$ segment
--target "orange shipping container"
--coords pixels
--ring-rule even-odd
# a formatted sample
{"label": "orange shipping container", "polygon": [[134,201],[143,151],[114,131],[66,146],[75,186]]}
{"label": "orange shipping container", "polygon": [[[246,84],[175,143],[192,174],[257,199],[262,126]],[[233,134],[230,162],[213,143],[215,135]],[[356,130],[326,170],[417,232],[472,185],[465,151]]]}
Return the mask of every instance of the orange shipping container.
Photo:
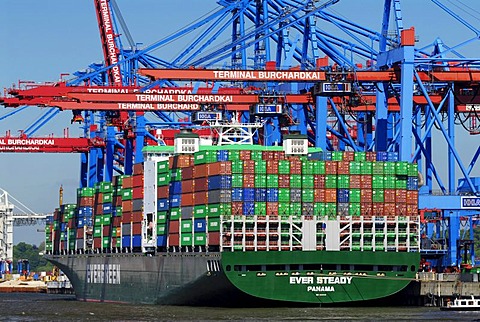
{"label": "orange shipping container", "polygon": [[325,161],[325,173],[328,174],[337,174],[337,161]]}
{"label": "orange shipping container", "polygon": [[180,156],[175,156],[170,158],[169,161],[169,169],[183,168],[187,168],[193,166],[193,155],[178,155]]}
{"label": "orange shipping container", "polygon": [[255,186],[255,175],[253,174],[244,174],[243,177],[243,187],[246,188],[254,188]]}
{"label": "orange shipping container", "polygon": [[[193,172],[193,178],[203,178],[207,176],[207,164],[197,164],[199,165],[194,165],[196,166],[188,169],[194,169]],[[182,173],[183,175],[183,172]]]}
{"label": "orange shipping container", "polygon": [[142,222],[143,218],[143,212],[141,211],[134,211],[136,212],[132,212],[132,222],[136,223],[141,222]]}
{"label": "orange shipping container", "polygon": [[396,204],[394,203],[384,203],[384,211],[385,215],[390,216],[392,216],[396,214]]}
{"label": "orange shipping container", "polygon": [[232,173],[232,169],[231,162],[227,161],[223,161],[219,162],[211,163],[207,164],[207,172],[208,176],[220,175],[225,174],[230,174]]}
{"label": "orange shipping container", "polygon": [[325,202],[337,202],[337,190],[332,188],[326,188],[328,189],[324,189],[325,193]]}
{"label": "orange shipping container", "polygon": [[349,174],[350,170],[350,165],[349,161],[338,161],[337,164],[337,174]]}
{"label": "orange shipping container", "polygon": [[325,202],[326,195],[325,190],[326,189],[314,189],[314,202]]}
{"label": "orange shipping container", "polygon": [[396,190],[394,189],[385,189],[384,192],[384,202],[389,203],[395,203],[396,201]]}
{"label": "orange shipping container", "polygon": [[361,175],[361,189],[372,189],[372,176],[370,175]]}
{"label": "orange shipping container", "polygon": [[[255,161],[253,160],[244,160],[243,163],[243,173],[248,174],[254,174],[255,172]],[[267,170],[268,172],[268,169]]]}
{"label": "orange shipping container", "polygon": [[409,205],[413,205],[418,206],[418,191],[416,190],[407,190],[407,204]]}
{"label": "orange shipping container", "polygon": [[407,202],[407,190],[405,189],[396,189],[395,192],[396,196],[395,198],[395,202],[398,203],[406,204]]}
{"label": "orange shipping container", "polygon": [[360,189],[361,187],[361,175],[350,175],[350,182],[349,187],[352,189]]}
{"label": "orange shipping container", "polygon": [[122,188],[132,188],[133,186],[133,176],[128,176],[124,178],[122,182]]}
{"label": "orange shipping container", "polygon": [[122,209],[123,213],[127,212],[131,212],[133,209],[133,201],[131,200],[124,200],[126,201],[122,201]]}
{"label": "orange shipping container", "polygon": [[191,193],[182,193],[181,204],[182,207],[187,206],[192,206],[195,204],[194,197],[194,193],[190,192]]}
{"label": "orange shipping container", "polygon": [[192,193],[194,190],[194,180],[185,180],[183,179],[181,183],[182,193],[183,194],[188,193]]}
{"label": "orange shipping container", "polygon": [[132,234],[135,235],[141,235],[142,233],[142,223],[140,222],[133,222],[132,225]]}

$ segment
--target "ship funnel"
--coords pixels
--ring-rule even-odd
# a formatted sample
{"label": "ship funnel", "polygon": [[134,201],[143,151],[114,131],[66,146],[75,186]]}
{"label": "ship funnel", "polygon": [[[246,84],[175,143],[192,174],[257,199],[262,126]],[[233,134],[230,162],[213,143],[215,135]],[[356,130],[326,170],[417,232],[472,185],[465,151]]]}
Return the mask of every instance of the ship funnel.
{"label": "ship funnel", "polygon": [[174,154],[192,154],[199,151],[199,147],[200,143],[199,135],[192,132],[188,130],[183,130],[174,136]]}
{"label": "ship funnel", "polygon": [[283,141],[283,149],[286,155],[307,155],[308,153],[308,140],[306,135],[296,134],[292,134],[288,135],[285,135]]}

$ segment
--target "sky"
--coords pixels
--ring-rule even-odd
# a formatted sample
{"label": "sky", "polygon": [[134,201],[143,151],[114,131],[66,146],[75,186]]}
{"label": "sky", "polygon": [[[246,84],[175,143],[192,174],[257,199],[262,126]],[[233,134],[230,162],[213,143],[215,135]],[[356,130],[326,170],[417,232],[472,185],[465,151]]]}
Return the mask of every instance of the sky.
{"label": "sky", "polygon": [[[92,0],[73,1],[57,0],[40,1],[36,0],[2,0],[0,4],[0,87],[8,88],[22,80],[41,82],[59,80],[61,73],[69,73],[86,68],[89,64],[103,60],[97,23]],[[1,153],[0,158],[0,187],[37,213],[51,213],[58,204],[58,192],[61,185],[64,189],[64,203],[73,203],[79,182],[80,155],[76,154],[23,154]],[[136,43],[149,45],[193,21],[219,7],[214,0],[136,0],[116,0],[119,8]],[[414,26],[419,40],[417,47],[427,44],[439,36],[447,44],[456,44],[473,37],[473,33],[442,12],[429,0],[402,0],[403,23],[406,28]],[[381,0],[342,0],[331,8],[333,12],[361,25],[380,30],[383,5]],[[34,122],[43,111],[38,108],[32,108],[0,122],[0,137],[8,131],[14,136]],[[70,124],[71,112],[60,113],[37,133],[38,137],[54,134],[61,137],[67,127],[72,138],[81,134],[80,129]],[[478,0],[451,1],[443,0],[445,4],[455,10],[461,16],[480,28]],[[38,245],[43,239],[43,234],[36,231],[44,227],[16,227],[14,231],[14,244],[23,241]],[[464,135],[459,143],[465,156],[465,164],[471,160],[472,144],[478,146],[478,141]],[[171,46],[160,49],[155,55],[163,58],[184,48]],[[467,57],[478,57],[480,52],[478,42],[462,51]],[[1,108],[0,117],[11,111]]]}

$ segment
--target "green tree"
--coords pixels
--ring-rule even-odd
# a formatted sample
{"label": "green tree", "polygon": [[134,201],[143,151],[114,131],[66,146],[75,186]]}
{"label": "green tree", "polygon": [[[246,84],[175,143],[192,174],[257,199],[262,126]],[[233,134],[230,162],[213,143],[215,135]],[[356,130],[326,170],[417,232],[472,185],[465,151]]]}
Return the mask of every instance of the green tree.
{"label": "green tree", "polygon": [[30,264],[30,271],[33,272],[50,271],[53,269],[53,265],[46,260],[43,256],[45,249],[45,244],[43,241],[38,247],[35,245],[31,245],[24,242],[21,242],[13,247],[13,257],[14,271],[17,271],[17,266],[18,260],[23,259],[27,259]]}

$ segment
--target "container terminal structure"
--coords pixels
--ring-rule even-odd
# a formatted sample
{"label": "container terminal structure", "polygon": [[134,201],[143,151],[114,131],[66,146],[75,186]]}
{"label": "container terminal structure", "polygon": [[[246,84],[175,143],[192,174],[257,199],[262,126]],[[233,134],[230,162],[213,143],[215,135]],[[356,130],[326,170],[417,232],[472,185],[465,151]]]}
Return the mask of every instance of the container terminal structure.
{"label": "container terminal structure", "polygon": [[[98,188],[123,176],[135,176],[135,164],[147,164],[150,146],[172,145],[181,129],[190,129],[205,142],[213,141],[220,146],[247,144],[270,146],[285,145],[290,134],[298,134],[307,139],[309,146],[318,148],[325,153],[342,151],[342,157],[376,155],[376,161],[416,164],[418,185],[409,169],[402,170],[401,192],[390,192],[389,187],[397,188],[397,182],[387,182],[388,172],[376,173],[382,180],[373,188],[382,191],[382,207],[401,217],[408,214],[408,200],[414,200],[418,218],[418,247],[423,268],[442,270],[475,267],[473,232],[480,210],[480,178],[474,176],[480,148],[476,143],[470,160],[465,160],[456,147],[456,128],[473,136],[480,133],[478,85],[480,79],[479,58],[466,58],[460,54],[462,47],[478,41],[478,29],[439,0],[431,0],[432,6],[475,35],[458,44],[446,45],[439,38],[417,49],[415,29],[404,27],[400,0],[384,0],[380,31],[365,28],[332,12],[341,1],[282,1],[278,0],[238,1],[219,1],[217,10],[173,34],[141,49],[135,45],[115,1],[94,0],[104,57],[104,64],[91,64],[87,70],[77,71],[73,79],[53,84],[31,85],[7,90],[0,104],[13,111],[3,116],[2,121],[27,106],[49,107],[37,126],[28,129],[19,137],[8,135],[0,139],[2,152],[78,152],[81,156],[80,189]],[[77,123],[85,130],[82,138],[35,137],[35,132],[58,112],[72,110],[72,123]],[[201,29],[181,53],[168,61],[154,55],[155,50]],[[144,234],[140,244],[143,251],[150,253]],[[438,141],[446,146],[445,154],[439,158]],[[68,252],[77,252],[77,244],[64,248]],[[408,177],[412,184],[419,189],[406,189]],[[111,242],[98,249],[113,248]],[[447,167],[445,179],[440,168]],[[144,213],[141,222],[149,224]],[[215,259],[205,265],[217,265]],[[336,208],[335,215],[345,215]],[[363,238],[360,247],[366,247]]]}

